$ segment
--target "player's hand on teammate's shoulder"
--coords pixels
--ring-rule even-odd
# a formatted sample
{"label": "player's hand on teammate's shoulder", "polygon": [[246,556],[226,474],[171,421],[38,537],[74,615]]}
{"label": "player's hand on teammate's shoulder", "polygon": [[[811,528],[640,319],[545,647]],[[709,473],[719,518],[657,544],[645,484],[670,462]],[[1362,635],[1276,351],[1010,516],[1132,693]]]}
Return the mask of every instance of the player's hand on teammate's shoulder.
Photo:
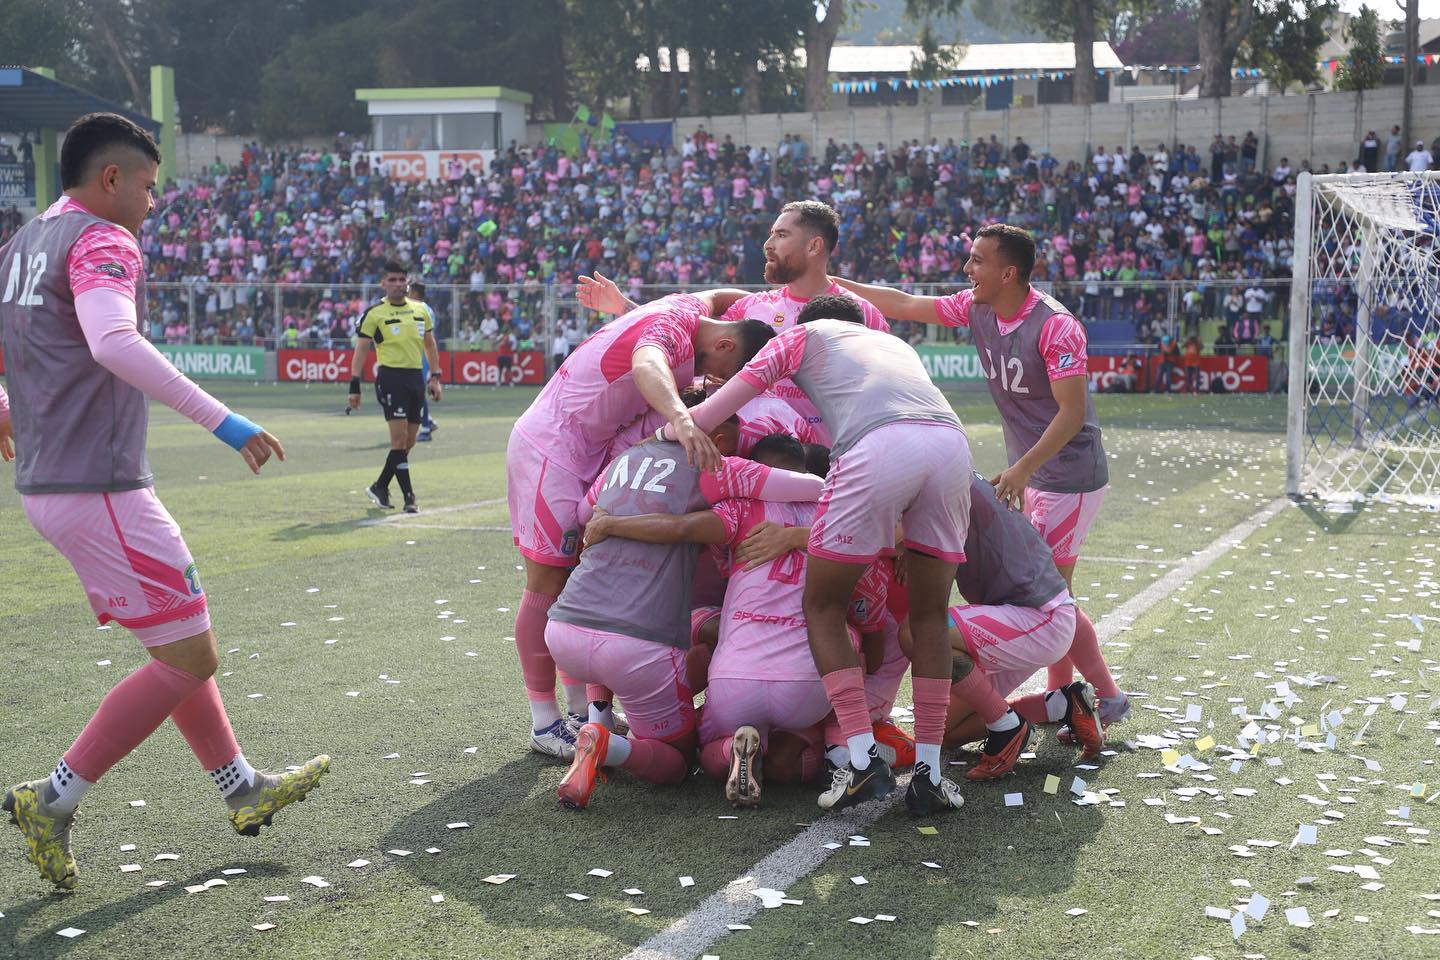
{"label": "player's hand on teammate's shoulder", "polygon": [[278,439],[266,431],[262,430],[255,434],[240,448],[239,453],[253,472],[258,475],[263,465],[274,455],[281,461],[287,459],[282,445]]}
{"label": "player's hand on teammate's shoulder", "polygon": [[597,270],[591,277],[580,275],[577,282],[576,293],[577,298],[583,307],[603,313],[614,314],[626,312],[627,302],[618,285]]}
{"label": "player's hand on teammate's shoulder", "polygon": [[795,532],[803,528],[788,528],[768,520],[759,523],[752,527],[735,552],[735,559],[748,570],[754,569],[779,557],[797,548]]}
{"label": "player's hand on teammate's shoulder", "polygon": [[670,422],[677,440],[685,450],[690,464],[703,472],[718,471],[724,460],[711,437],[700,429],[687,413],[677,417]]}

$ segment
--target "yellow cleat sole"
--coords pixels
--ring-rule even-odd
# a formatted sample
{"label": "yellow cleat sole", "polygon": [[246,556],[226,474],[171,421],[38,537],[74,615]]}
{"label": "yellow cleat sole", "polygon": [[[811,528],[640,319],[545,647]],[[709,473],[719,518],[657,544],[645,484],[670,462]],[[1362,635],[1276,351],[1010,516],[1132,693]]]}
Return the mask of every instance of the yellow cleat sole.
{"label": "yellow cleat sole", "polygon": [[262,826],[270,826],[275,813],[292,803],[304,801],[306,797],[318,784],[321,777],[329,771],[331,760],[328,755],[320,755],[309,761],[296,771],[286,773],[277,785],[262,790],[255,803],[229,811],[229,819],[237,833],[247,836],[257,836]]}
{"label": "yellow cleat sole", "polygon": [[10,815],[11,822],[17,826],[25,839],[27,859],[39,869],[42,877],[61,889],[70,890],[78,884],[78,868],[73,858],[67,855],[57,834],[55,818],[40,811],[41,798],[37,789],[26,784],[8,790],[0,807]]}

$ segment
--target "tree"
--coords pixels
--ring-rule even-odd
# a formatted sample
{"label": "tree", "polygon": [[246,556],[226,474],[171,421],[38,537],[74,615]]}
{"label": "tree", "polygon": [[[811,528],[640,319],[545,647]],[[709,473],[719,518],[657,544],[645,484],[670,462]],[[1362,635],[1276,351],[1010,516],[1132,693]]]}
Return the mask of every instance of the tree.
{"label": "tree", "polygon": [[1136,64],[1172,64],[1189,65],[1197,63],[1199,58],[1198,35],[1198,5],[1192,0],[1158,0],[1147,16],[1133,17],[1125,26],[1122,38],[1117,30],[1110,33],[1110,40],[1122,62]]}
{"label": "tree", "polygon": [[1199,49],[1202,77],[1199,93],[1201,97],[1226,97],[1231,95],[1233,66],[1237,52],[1250,30],[1255,10],[1255,0],[1200,0],[1199,25]]}
{"label": "tree", "polygon": [[1378,13],[1368,6],[1362,5],[1358,13],[1352,16],[1345,26],[1344,35],[1349,45],[1348,56],[1337,72],[1336,87],[1343,90],[1359,91],[1378,87],[1383,80],[1384,68],[1384,43],[1382,38]]}
{"label": "tree", "polygon": [[1103,27],[1107,33],[1114,23],[1124,18],[1142,16],[1149,7],[1149,0],[1020,0],[1010,5],[994,4],[979,8],[980,17],[992,25],[999,26],[1012,17],[1032,26],[1054,40],[1073,42],[1075,65],[1072,90],[1072,102],[1077,105],[1089,105],[1096,99],[1096,80],[1093,49]]}
{"label": "tree", "polygon": [[1237,56],[1242,66],[1262,68],[1267,79],[1282,92],[1294,85],[1305,87],[1317,82],[1319,78],[1317,63],[1318,52],[1328,38],[1326,23],[1338,10],[1337,0],[1266,0],[1257,7],[1252,27]]}
{"label": "tree", "polygon": [[69,71],[75,35],[67,12],[68,6],[57,0],[7,0],[6,14],[0,18],[0,62],[53,68],[63,78]]}
{"label": "tree", "polygon": [[829,100],[830,86],[828,65],[831,51],[847,16],[847,0],[821,0],[814,5],[814,16],[807,18],[802,32],[806,57],[805,84],[805,109],[810,112],[824,109]]}
{"label": "tree", "polygon": [[953,39],[945,42],[936,30],[936,20],[957,18],[961,11],[964,0],[905,0],[904,14],[906,19],[919,26],[917,44],[920,49],[920,57],[912,57],[911,76],[920,80],[932,80],[942,77],[955,69],[964,53],[964,46]]}

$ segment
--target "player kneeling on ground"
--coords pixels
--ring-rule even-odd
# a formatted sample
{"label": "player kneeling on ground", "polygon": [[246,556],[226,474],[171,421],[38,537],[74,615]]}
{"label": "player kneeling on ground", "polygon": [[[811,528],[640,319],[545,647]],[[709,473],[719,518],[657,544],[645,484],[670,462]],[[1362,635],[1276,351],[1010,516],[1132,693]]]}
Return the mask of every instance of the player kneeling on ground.
{"label": "player kneeling on ground", "polygon": [[970,780],[994,779],[1009,773],[1024,750],[1034,723],[1067,723],[1083,746],[1085,759],[1092,759],[1104,746],[1104,733],[1097,719],[1093,688],[1086,682],[1072,682],[1048,693],[1022,697],[1003,713],[1004,701],[973,696],[974,683],[963,689],[961,683],[981,676],[989,694],[997,698],[1014,690],[1036,672],[1071,657],[1088,680],[1114,685],[1097,645],[1093,626],[1075,604],[1041,534],[1020,513],[1007,509],[981,475],[973,475],[970,526],[966,542],[966,559],[957,569],[956,584],[967,603],[950,608],[950,636],[956,659],[945,741],[951,747],[983,738],[986,743],[979,763],[966,774]]}
{"label": "player kneeling on ground", "polygon": [[[685,656],[690,634],[691,594],[697,550],[692,544],[653,544],[616,538],[588,547],[550,612],[544,640],[557,667],[579,682],[605,685],[621,700],[630,729],[628,738],[613,734],[600,723],[584,723],[576,736],[574,758],[557,791],[563,806],[584,810],[606,766],[620,766],[654,783],[679,783],[685,778],[696,744],[694,700],[686,681]],[[616,517],[658,513],[686,514],[731,497],[748,496],[776,500],[815,501],[822,482],[813,476],[773,469],[748,461],[725,457],[718,472],[705,472],[688,462],[684,448],[676,442],[638,444],[617,457],[594,483],[579,516],[586,521],[592,505]]]}
{"label": "player kneeling on ground", "polygon": [[[726,798],[737,807],[759,806],[762,782],[762,755],[772,781],[803,783],[820,772],[819,725],[830,712],[830,702],[809,650],[802,601],[806,555],[802,549],[788,551],[764,566],[732,570],[721,611],[718,643],[708,671],[708,692],[699,722],[702,766],[710,776],[726,781]],[[685,515],[596,516],[587,527],[587,543],[596,544],[611,536],[657,543],[701,543],[736,548],[758,522],[809,527],[817,505],[813,502],[767,503],[750,499],[729,499],[708,510]],[[806,468],[805,447],[793,437],[779,434],[760,439],[752,450],[757,463],[798,472]],[[858,608],[871,612],[871,620],[857,625],[878,660],[885,597],[871,593]],[[862,579],[861,588],[885,585],[885,573],[877,565],[872,575]],[[859,645],[861,635],[852,631],[852,642]]]}

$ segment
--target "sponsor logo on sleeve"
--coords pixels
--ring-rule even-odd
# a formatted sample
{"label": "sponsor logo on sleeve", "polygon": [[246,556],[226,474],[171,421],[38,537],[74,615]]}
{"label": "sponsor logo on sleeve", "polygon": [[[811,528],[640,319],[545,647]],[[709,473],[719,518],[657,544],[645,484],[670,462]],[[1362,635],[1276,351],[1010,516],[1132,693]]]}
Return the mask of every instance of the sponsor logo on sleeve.
{"label": "sponsor logo on sleeve", "polygon": [[123,265],[115,262],[107,262],[96,265],[95,269],[99,272],[116,279],[124,279],[128,278],[128,272]]}

